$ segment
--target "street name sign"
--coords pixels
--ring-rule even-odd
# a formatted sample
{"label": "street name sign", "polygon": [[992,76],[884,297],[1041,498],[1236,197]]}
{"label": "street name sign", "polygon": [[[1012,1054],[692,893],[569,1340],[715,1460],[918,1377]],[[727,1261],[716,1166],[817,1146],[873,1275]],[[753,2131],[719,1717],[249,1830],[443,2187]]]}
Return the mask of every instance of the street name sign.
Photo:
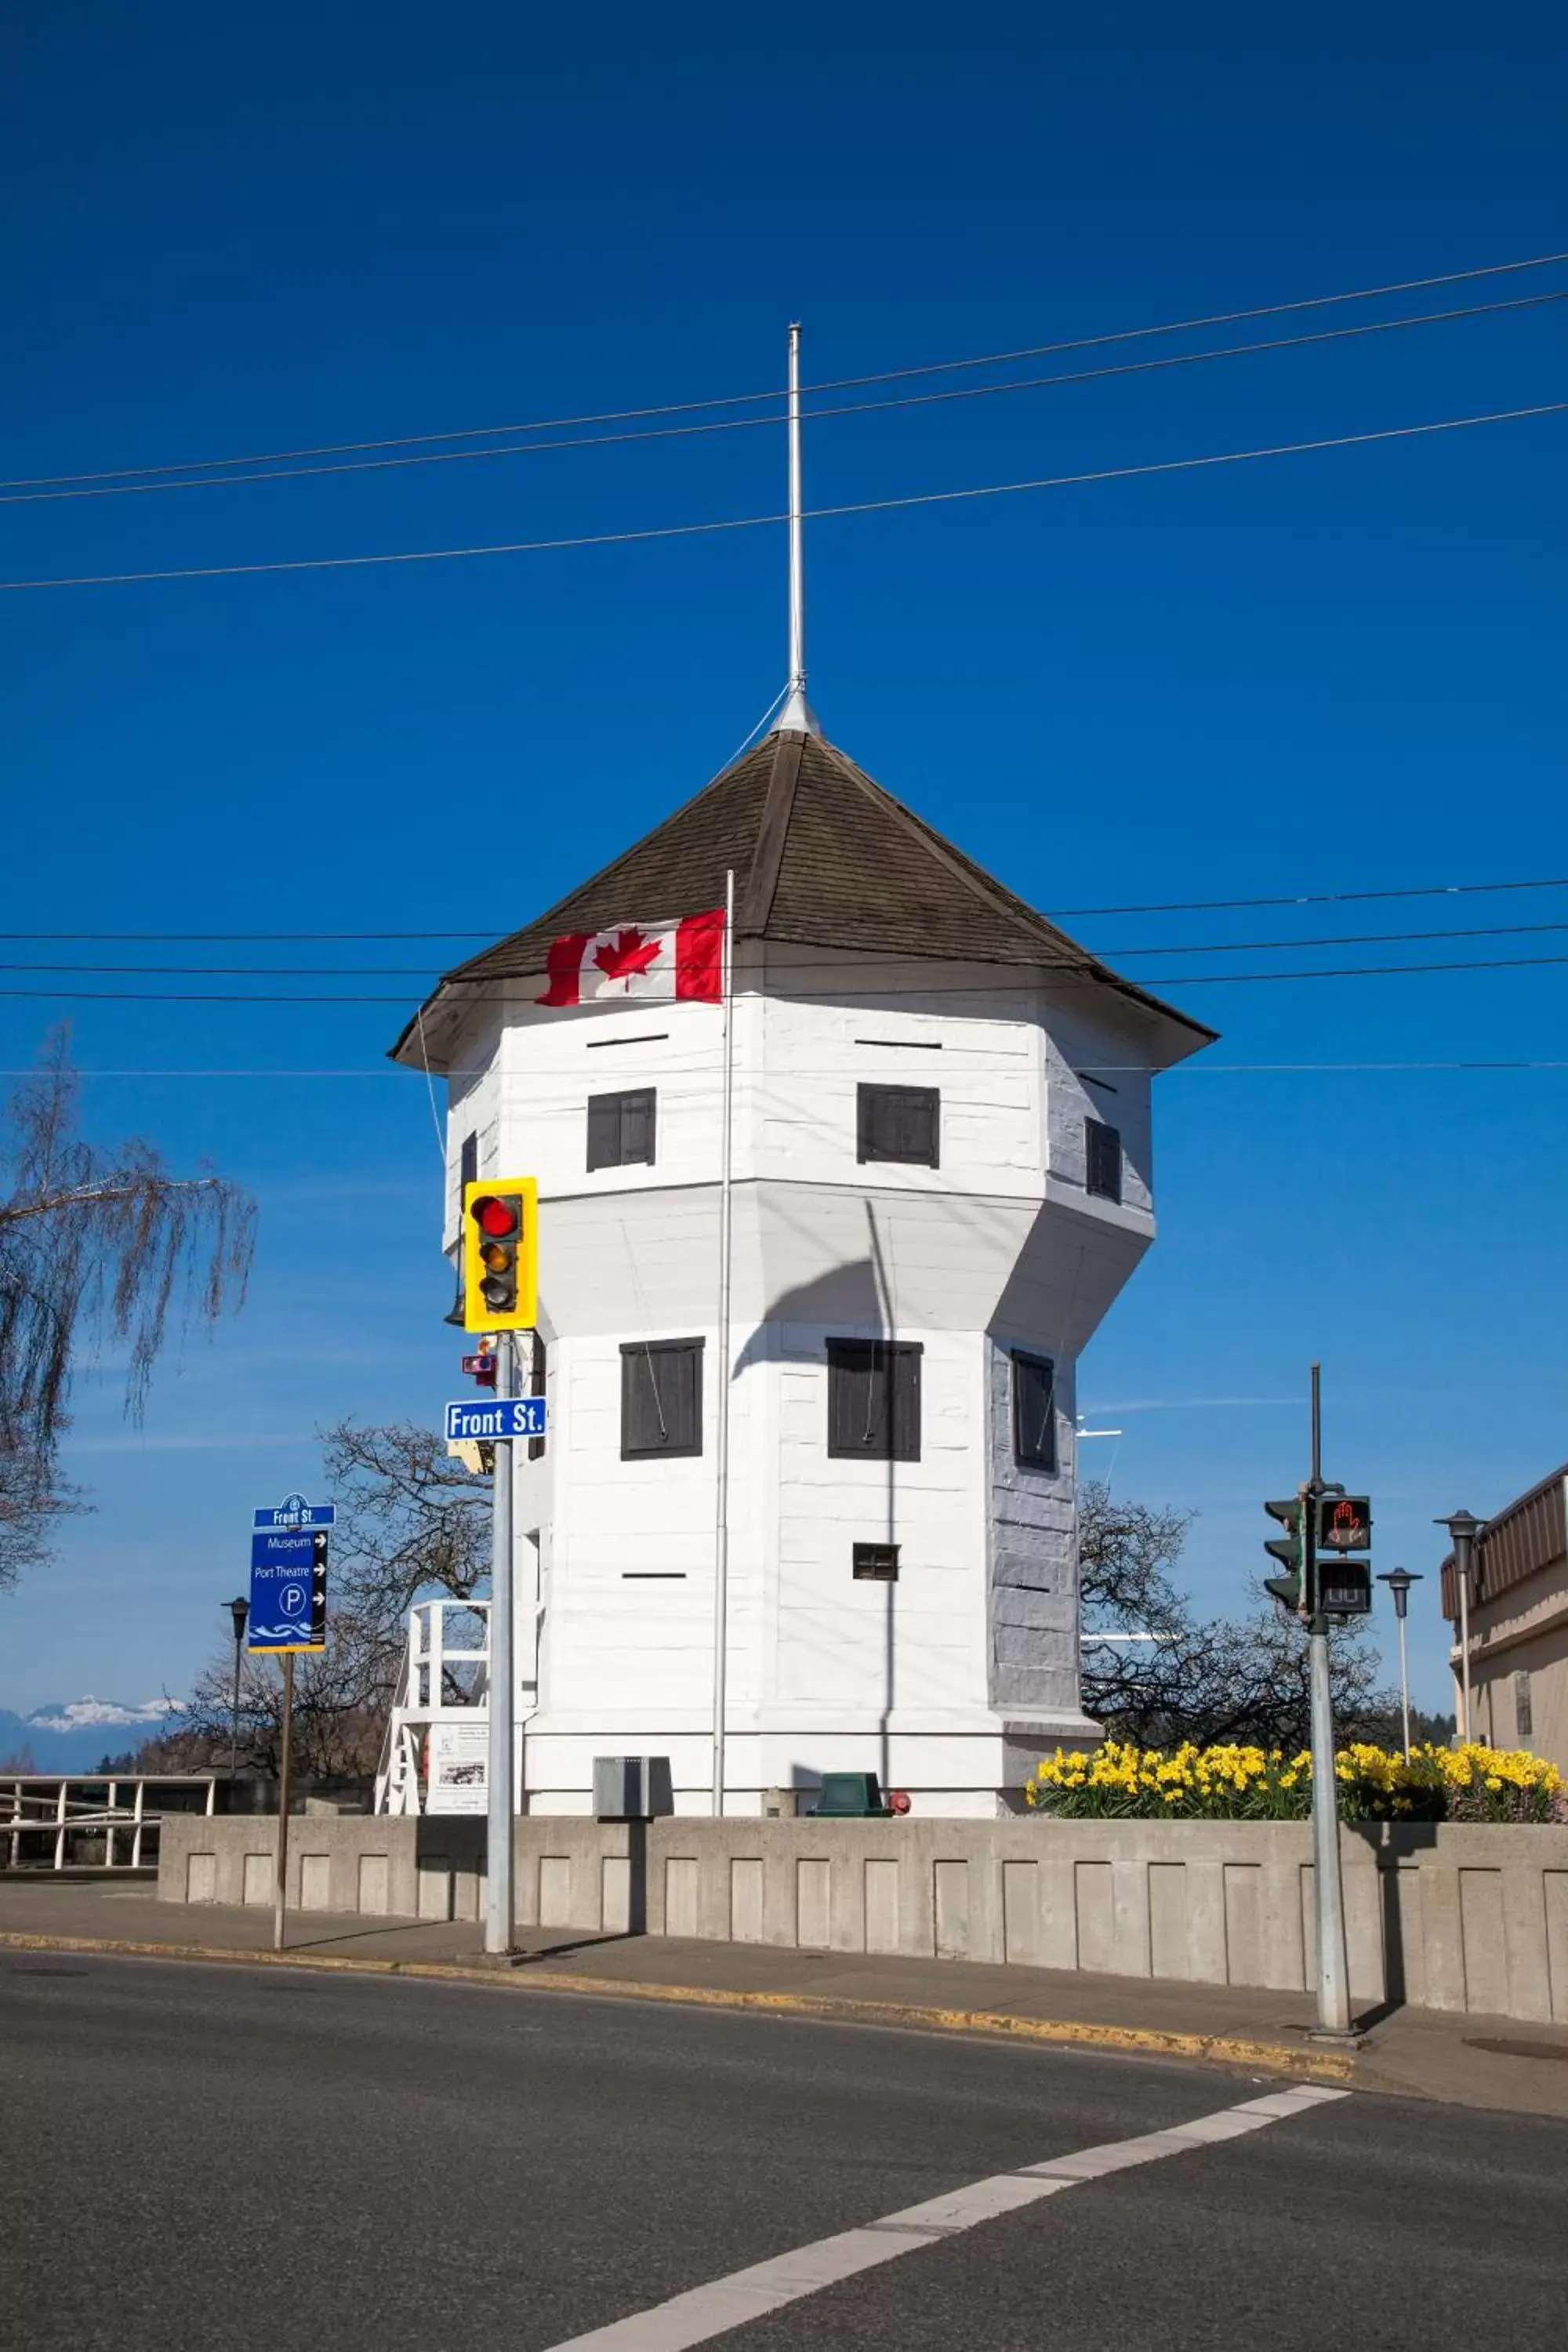
{"label": "street name sign", "polygon": [[258,1529],[308,1529],[330,1528],[335,1524],[335,1507],[330,1505],[312,1505],[299,1492],[285,1497],[281,1505],[253,1509],[253,1528]]}
{"label": "street name sign", "polygon": [[445,1435],[447,1442],[474,1441],[500,1442],[542,1438],[546,1433],[546,1401],[542,1395],[517,1398],[451,1402],[445,1406]]}
{"label": "street name sign", "polygon": [[246,1639],[249,1651],[273,1653],[321,1651],[325,1646],[325,1598],[329,1537],[324,1529],[294,1528],[253,1532],[251,1547],[250,1607]]}

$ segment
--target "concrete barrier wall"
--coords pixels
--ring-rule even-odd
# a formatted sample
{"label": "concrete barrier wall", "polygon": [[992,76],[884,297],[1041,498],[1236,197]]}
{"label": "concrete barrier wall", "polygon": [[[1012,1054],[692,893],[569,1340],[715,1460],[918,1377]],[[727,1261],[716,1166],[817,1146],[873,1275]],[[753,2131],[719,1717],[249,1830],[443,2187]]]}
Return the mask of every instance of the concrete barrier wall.
{"label": "concrete barrier wall", "polygon": [[[531,1816],[515,1824],[518,1926],[665,1935],[822,1949],[948,1958],[1300,1991],[1307,1986],[1315,1934],[1313,1877],[1306,1824],[1012,1821],[884,1822],[676,1818],[630,1824]],[[1568,2022],[1568,1827],[1371,1826],[1342,1831],[1352,1995],[1361,2005],[1390,2000],[1438,2009]],[[482,1822],[321,1816],[290,1822],[289,1900],[302,1908],[441,1919],[479,1916],[485,1865]],[[270,1902],[275,1822],[193,1816],[164,1824],[159,1895],[173,1902]]]}

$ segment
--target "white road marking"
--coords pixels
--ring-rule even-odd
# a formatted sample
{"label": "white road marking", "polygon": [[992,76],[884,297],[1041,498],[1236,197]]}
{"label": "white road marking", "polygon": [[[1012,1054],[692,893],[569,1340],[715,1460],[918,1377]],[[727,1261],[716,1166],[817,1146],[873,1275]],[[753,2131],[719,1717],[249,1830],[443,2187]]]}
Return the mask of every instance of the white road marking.
{"label": "white road marking", "polygon": [[682,2352],[850,2276],[1072,2187],[1133,2167],[1238,2137],[1350,2094],[1329,2087],[1301,2084],[1132,2139],[1091,2147],[984,2179],[742,2270],[552,2347],[550,2352]]}

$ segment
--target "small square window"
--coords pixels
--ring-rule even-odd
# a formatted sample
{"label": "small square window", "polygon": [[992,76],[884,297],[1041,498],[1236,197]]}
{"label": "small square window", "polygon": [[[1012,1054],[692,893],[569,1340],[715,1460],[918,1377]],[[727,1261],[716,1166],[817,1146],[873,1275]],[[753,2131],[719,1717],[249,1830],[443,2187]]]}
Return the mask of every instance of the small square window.
{"label": "small square window", "polygon": [[921,1459],[921,1344],[857,1339],[828,1339],[828,1453],[830,1457],[914,1461]]}
{"label": "small square window", "polygon": [[702,1451],[702,1339],[623,1343],[621,1453],[622,1460],[700,1454]]}
{"label": "small square window", "polygon": [[589,1097],[587,1110],[587,1170],[591,1172],[601,1168],[655,1163],[656,1089],[650,1087]]}
{"label": "small square window", "polygon": [[1120,1129],[1090,1118],[1085,1121],[1086,1149],[1086,1190],[1090,1195],[1120,1202],[1122,1197],[1122,1153]]}
{"label": "small square window", "polygon": [[1058,1470],[1055,1416],[1054,1366],[1047,1359],[1016,1352],[1012,1359],[1013,1438],[1016,1463],[1054,1473]]}
{"label": "small square window", "polygon": [[1513,1675],[1513,1687],[1516,1738],[1521,1743],[1532,1737],[1532,1717],[1531,1675],[1528,1670],[1520,1670]]}
{"label": "small square window", "polygon": [[879,1542],[855,1542],[852,1547],[852,1575],[854,1580],[889,1582],[898,1580],[900,1548],[897,1544]]}
{"label": "small square window", "polygon": [[859,1163],[877,1161],[939,1167],[940,1094],[937,1088],[860,1084],[858,1088],[858,1157]]}

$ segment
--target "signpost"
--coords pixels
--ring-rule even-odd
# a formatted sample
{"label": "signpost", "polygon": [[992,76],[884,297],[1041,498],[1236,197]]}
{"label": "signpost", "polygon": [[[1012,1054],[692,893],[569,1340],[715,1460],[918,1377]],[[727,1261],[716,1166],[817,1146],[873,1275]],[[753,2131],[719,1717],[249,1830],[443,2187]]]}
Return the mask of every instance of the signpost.
{"label": "signpost", "polygon": [[258,1530],[269,1529],[329,1528],[335,1524],[335,1507],[329,1505],[310,1505],[300,1493],[289,1495],[279,1507],[258,1507],[253,1512],[253,1528]]}
{"label": "signpost", "polygon": [[325,1649],[326,1587],[331,1526],[336,1521],[333,1506],[310,1506],[302,1495],[293,1493],[279,1506],[254,1509],[247,1645],[251,1653],[281,1655],[283,1667],[283,1706],[280,1747],[274,1929],[274,1949],[284,1948],[294,1660],[298,1654],[318,1654]]}
{"label": "signpost", "polygon": [[325,1592],[329,1541],[326,1528],[253,1533],[251,1546],[251,1581],[247,1646],[251,1651],[276,1654],[321,1651],[325,1645]]}
{"label": "signpost", "polygon": [[498,1396],[492,1401],[468,1400],[447,1403],[445,1408],[445,1435],[447,1442],[470,1441],[505,1442],[542,1438],[546,1434],[546,1400],[540,1396]]}

